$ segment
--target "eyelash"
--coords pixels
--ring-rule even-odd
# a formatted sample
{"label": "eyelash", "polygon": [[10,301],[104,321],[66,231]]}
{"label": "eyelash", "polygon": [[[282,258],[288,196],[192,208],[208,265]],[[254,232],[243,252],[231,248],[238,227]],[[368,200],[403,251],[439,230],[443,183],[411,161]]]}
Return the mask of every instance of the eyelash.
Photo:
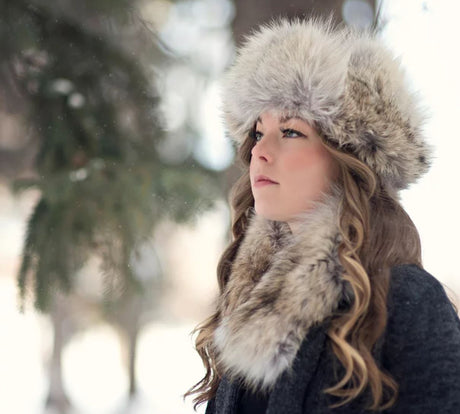
{"label": "eyelash", "polygon": [[[285,129],[281,129],[282,134],[283,132],[283,136],[287,133],[293,133],[297,135],[297,137],[292,137],[294,138],[301,137],[305,137],[305,135],[296,130],[295,130],[291,128],[287,128]],[[258,142],[258,136],[262,137],[264,135],[259,131],[255,130],[253,134],[253,138]]]}

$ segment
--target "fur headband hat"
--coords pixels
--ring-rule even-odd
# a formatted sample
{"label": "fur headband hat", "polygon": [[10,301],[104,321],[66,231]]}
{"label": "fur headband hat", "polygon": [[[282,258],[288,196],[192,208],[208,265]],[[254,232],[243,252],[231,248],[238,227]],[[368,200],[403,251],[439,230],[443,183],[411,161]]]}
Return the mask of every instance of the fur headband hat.
{"label": "fur headband hat", "polygon": [[315,127],[325,140],[340,150],[353,154],[371,168],[388,187],[396,190],[406,188],[429,169],[431,150],[425,141],[421,128],[424,120],[423,111],[417,106],[416,97],[409,90],[400,64],[373,34],[366,32],[359,32],[350,28],[334,29],[330,21],[278,19],[260,27],[248,37],[238,53],[234,64],[224,79],[223,90],[223,111],[229,134],[239,147],[248,136],[259,115],[268,110],[285,115],[299,117]]}

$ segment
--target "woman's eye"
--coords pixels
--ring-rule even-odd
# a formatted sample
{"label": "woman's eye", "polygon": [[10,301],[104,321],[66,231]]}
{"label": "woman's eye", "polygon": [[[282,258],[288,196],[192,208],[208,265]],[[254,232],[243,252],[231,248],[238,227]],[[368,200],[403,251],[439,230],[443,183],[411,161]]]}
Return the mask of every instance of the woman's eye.
{"label": "woman's eye", "polygon": [[291,137],[302,137],[305,135],[295,130],[291,129],[283,129],[282,132],[284,136]]}
{"label": "woman's eye", "polygon": [[[293,129],[282,129],[281,131],[284,137],[293,138],[301,137],[305,137],[305,135],[300,132]],[[260,141],[264,134],[262,132],[255,130],[253,133],[253,138],[254,138],[256,142]]]}

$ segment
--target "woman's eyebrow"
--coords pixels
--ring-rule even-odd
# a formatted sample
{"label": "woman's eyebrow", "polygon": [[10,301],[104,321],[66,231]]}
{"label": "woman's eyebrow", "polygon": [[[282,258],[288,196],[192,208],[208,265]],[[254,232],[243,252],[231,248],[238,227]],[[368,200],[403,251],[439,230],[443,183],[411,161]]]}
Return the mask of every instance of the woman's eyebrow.
{"label": "woman's eyebrow", "polygon": [[301,118],[297,118],[292,116],[282,116],[279,121],[281,122],[279,123],[285,123],[291,119],[299,119]]}
{"label": "woman's eyebrow", "polygon": [[[294,116],[281,116],[279,120],[280,123],[285,123],[290,120],[293,119],[297,120],[301,120],[302,122],[302,119]],[[261,119],[260,116],[256,119],[256,123],[259,122],[260,124],[264,124],[263,123]]]}
{"label": "woman's eyebrow", "polygon": [[[291,119],[301,119],[291,116],[282,116],[279,120],[280,123],[284,123]],[[261,122],[259,123],[263,124],[262,119],[261,121],[260,115],[256,120],[256,122]]]}

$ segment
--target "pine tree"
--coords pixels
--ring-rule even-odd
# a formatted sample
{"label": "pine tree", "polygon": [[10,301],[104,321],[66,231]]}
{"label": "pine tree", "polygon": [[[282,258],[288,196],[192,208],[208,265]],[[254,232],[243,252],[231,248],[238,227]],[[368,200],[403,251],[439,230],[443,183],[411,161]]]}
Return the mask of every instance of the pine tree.
{"label": "pine tree", "polygon": [[[158,110],[160,98],[155,87],[156,67],[172,64],[174,58],[159,41],[156,35],[139,16],[136,1],[120,0],[58,0],[52,1],[0,0],[0,53],[1,57],[0,102],[20,102],[25,130],[34,135],[37,146],[33,176],[15,180],[13,186],[16,191],[39,189],[40,198],[28,220],[18,281],[22,310],[30,296],[37,310],[50,313],[55,328],[51,383],[48,403],[64,413],[70,404],[63,388],[61,370],[61,353],[66,341],[62,318],[66,304],[62,295],[75,295],[77,273],[92,256],[100,260],[106,284],[105,295],[106,313],[125,329],[128,325],[130,396],[136,392],[134,364],[136,340],[140,327],[141,311],[155,299],[151,287],[137,277],[133,260],[137,251],[151,236],[157,223],[167,217],[179,222],[191,221],[201,212],[211,207],[216,196],[221,193],[218,175],[207,170],[190,157],[175,165],[162,158],[159,147],[169,138]],[[154,275],[154,283],[160,283],[160,275]]]}
{"label": "pine tree", "polygon": [[192,219],[197,212],[210,207],[216,190],[216,177],[190,159],[179,165],[170,165],[161,159],[157,149],[165,136],[157,109],[159,98],[154,88],[152,64],[166,59],[154,36],[139,19],[133,2],[123,0],[80,2],[61,1],[54,4],[19,0],[11,1],[3,0],[0,4],[1,54],[11,69],[10,73],[27,104],[27,123],[38,137],[40,145],[36,160],[37,177],[15,181],[15,189],[39,188],[42,196],[29,219],[18,281],[21,299],[33,287],[36,309],[47,311],[55,288],[71,292],[75,274],[92,254],[102,258],[109,286],[116,286],[121,290],[137,286],[129,262],[134,249],[152,233],[155,223],[167,215],[180,222]]}

